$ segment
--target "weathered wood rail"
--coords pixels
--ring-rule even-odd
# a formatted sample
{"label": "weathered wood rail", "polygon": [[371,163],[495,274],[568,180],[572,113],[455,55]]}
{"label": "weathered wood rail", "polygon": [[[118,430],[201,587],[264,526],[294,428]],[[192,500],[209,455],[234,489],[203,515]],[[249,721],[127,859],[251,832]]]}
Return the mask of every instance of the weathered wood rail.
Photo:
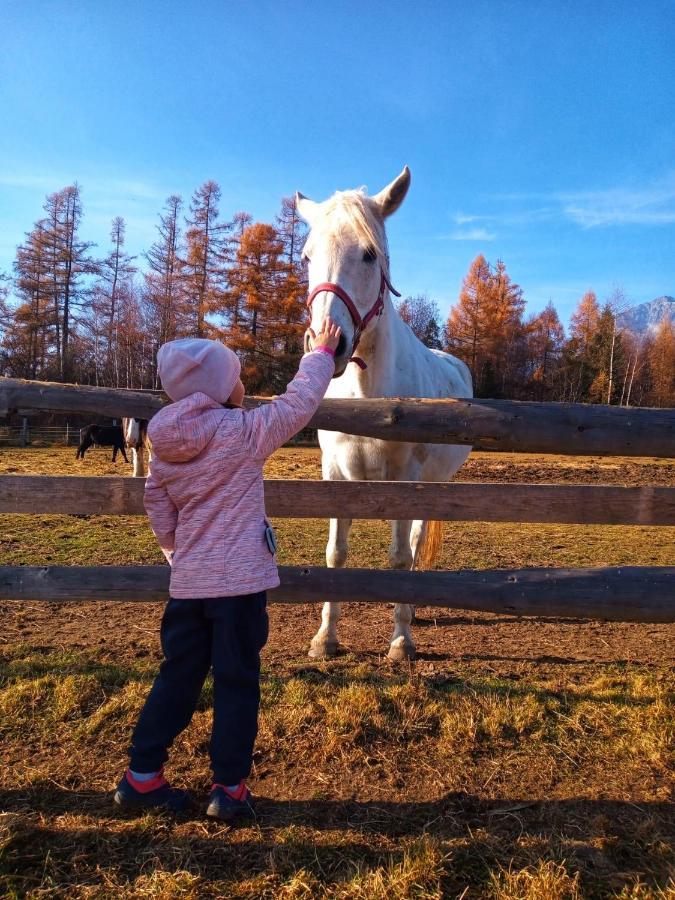
{"label": "weathered wood rail", "polygon": [[[623,621],[662,623],[675,622],[675,567],[632,567],[585,569],[536,569],[462,572],[440,571],[417,572],[303,567],[280,567],[281,586],[271,593],[271,601],[285,603],[311,603],[323,601],[326,597],[345,602],[413,602],[418,605],[525,616],[590,618]],[[66,602],[89,601],[162,602],[168,598],[169,566],[88,567],[0,567],[0,601],[35,601]]]}
{"label": "weathered wood rail", "polygon": [[[675,488],[529,484],[301,481],[297,480],[267,480],[265,484],[266,510],[271,517],[330,518],[339,510],[342,517],[357,519],[401,519],[416,518],[463,521],[675,526]],[[90,515],[143,515],[143,480],[117,477],[33,476],[0,475],[0,513]]]}
{"label": "weathered wood rail", "polygon": [[[543,403],[480,399],[426,400],[376,398],[372,399],[325,399],[310,424],[317,428],[397,441],[432,443],[468,444],[478,449],[577,455],[611,455],[675,457],[675,410],[630,408],[579,404]],[[0,378],[0,416],[18,407],[73,412],[86,411],[106,416],[132,416],[150,418],[167,402],[162,397],[142,392]],[[266,402],[263,398],[249,398],[248,405]]]}

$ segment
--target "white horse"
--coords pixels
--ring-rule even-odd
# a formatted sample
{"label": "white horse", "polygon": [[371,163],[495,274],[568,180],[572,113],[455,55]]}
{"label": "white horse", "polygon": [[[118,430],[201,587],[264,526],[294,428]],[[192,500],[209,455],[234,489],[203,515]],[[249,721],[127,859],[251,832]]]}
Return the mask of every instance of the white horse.
{"label": "white horse", "polygon": [[[337,192],[325,202],[315,202],[297,193],[297,209],[311,227],[303,253],[308,264],[311,329],[316,333],[327,314],[341,326],[343,336],[335,357],[336,371],[326,396],[331,398],[380,397],[444,398],[473,396],[470,372],[465,363],[446,353],[425,347],[396,313],[390,295],[389,261],[384,221],[401,206],[410,185],[410,172],[406,166],[400,176],[371,198],[362,190]],[[392,442],[334,432],[319,431],[324,480],[450,481],[471,452],[468,446]],[[389,558],[391,567],[405,569],[430,565],[440,544],[442,523],[406,520],[393,522]],[[337,624],[341,610],[339,602],[324,603],[321,627],[312,640],[309,655],[314,658],[335,656],[338,646]],[[415,648],[410,628],[415,607],[407,604],[395,604],[395,625],[388,655],[393,661],[414,658]],[[343,567],[346,561],[351,519],[331,519],[326,554],[328,567]],[[313,346],[310,330],[305,335],[306,348]]]}
{"label": "white horse", "polygon": [[148,464],[151,460],[151,445],[147,433],[148,420],[136,418],[122,418],[122,428],[126,447],[132,448],[133,468],[133,477],[145,477],[146,473],[145,460],[145,450],[148,454]]}

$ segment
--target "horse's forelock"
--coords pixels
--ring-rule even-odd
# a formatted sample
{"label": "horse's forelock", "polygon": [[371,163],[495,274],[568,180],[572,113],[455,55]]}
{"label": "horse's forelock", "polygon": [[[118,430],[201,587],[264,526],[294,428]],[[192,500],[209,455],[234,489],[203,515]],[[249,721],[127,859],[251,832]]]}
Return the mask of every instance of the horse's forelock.
{"label": "horse's forelock", "polygon": [[321,213],[313,223],[313,229],[319,232],[329,243],[331,251],[338,254],[346,242],[356,238],[363,249],[373,249],[384,269],[388,272],[388,253],[384,226],[375,211],[364,189],[337,192],[320,206]]}

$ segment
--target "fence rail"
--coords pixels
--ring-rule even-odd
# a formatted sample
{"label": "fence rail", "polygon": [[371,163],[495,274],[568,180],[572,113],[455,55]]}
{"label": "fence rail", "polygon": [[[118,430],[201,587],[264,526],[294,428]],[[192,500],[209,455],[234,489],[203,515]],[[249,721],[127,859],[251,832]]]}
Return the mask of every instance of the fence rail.
{"label": "fence rail", "polygon": [[[276,517],[333,518],[339,510],[340,517],[358,519],[407,519],[414,518],[463,521],[675,526],[675,488],[481,483],[347,482],[285,480],[266,480],[265,501],[268,514]],[[0,475],[0,513],[91,515],[143,515],[143,480],[126,477],[23,476]]]}
{"label": "fence rail", "polygon": [[[423,400],[378,398],[325,399],[309,425],[317,428],[395,441],[472,445],[476,449],[579,455],[611,455],[675,457],[675,410],[631,408],[578,404],[541,403],[482,399]],[[19,407],[73,412],[91,411],[101,415],[151,418],[166,401],[156,395],[142,392],[0,378],[0,416]],[[248,398],[249,406],[267,402],[264,398]]]}
{"label": "fence rail", "polygon": [[[375,603],[400,602],[451,609],[469,610],[522,616],[583,618],[656,623],[675,623],[675,567],[624,567],[620,568],[495,570],[459,572],[445,571],[414,572],[397,570],[331,569],[308,567],[280,567],[281,586],[270,594],[275,603],[318,603],[329,597],[334,600]],[[37,601],[64,602],[87,601],[161,602],[167,600],[169,585],[169,568],[165,566],[116,567],[0,567],[0,601]]]}

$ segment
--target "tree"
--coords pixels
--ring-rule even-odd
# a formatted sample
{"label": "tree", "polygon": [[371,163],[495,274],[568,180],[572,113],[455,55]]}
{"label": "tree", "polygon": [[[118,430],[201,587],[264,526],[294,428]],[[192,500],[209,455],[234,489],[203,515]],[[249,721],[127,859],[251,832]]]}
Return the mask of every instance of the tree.
{"label": "tree", "polygon": [[668,315],[664,315],[657,329],[648,352],[648,356],[651,378],[651,390],[649,394],[650,403],[655,406],[664,407],[675,407],[675,328]]}
{"label": "tree", "polygon": [[571,318],[570,327],[570,337],[564,348],[565,390],[562,398],[574,403],[587,398],[590,387],[596,375],[592,361],[592,343],[597,331],[600,318],[600,310],[596,295],[593,291],[587,291],[581,299]]}
{"label": "tree", "polygon": [[48,196],[44,206],[46,217],[39,223],[44,235],[46,252],[46,266],[49,274],[51,299],[54,319],[56,356],[59,379],[63,381],[71,377],[70,343],[75,311],[82,304],[86,291],[80,279],[83,274],[96,272],[96,266],[87,253],[92,244],[80,240],[78,232],[82,216],[82,208],[79,185],[73,184]]}
{"label": "tree", "polygon": [[278,272],[277,319],[275,326],[283,343],[283,356],[280,360],[280,379],[285,382],[293,376],[297,358],[302,354],[303,339],[307,314],[305,303],[307,274],[305,265],[302,261],[301,254],[307,235],[307,228],[298,213],[294,197],[284,197],[276,221],[276,229],[277,239],[281,245],[281,265]]}
{"label": "tree", "polygon": [[[98,362],[99,338],[104,337],[104,354],[102,370],[105,384],[120,386],[120,364],[117,341],[117,322],[122,298],[132,290],[130,283],[136,270],[132,263],[133,258],[124,252],[125,226],[123,218],[118,216],[113,219],[111,225],[111,249],[107,256],[99,263],[98,276],[93,289],[93,304],[94,318],[90,325],[96,337],[96,352],[97,372],[96,383],[98,383]],[[101,335],[101,325],[105,329]]]}
{"label": "tree", "polygon": [[564,344],[564,330],[552,301],[549,302],[543,311],[531,317],[525,324],[525,329],[530,382],[536,399],[542,400],[552,395]]}
{"label": "tree", "polygon": [[[51,284],[44,224],[39,221],[27,236],[25,242],[18,247],[14,264],[15,280],[15,292],[18,302],[10,319],[8,306],[5,342],[6,349],[12,361],[12,372],[22,377],[33,378],[49,376],[49,354],[55,316],[51,305]],[[57,377],[58,372],[51,372],[52,377]]]}
{"label": "tree", "polygon": [[409,326],[418,339],[428,347],[436,349],[442,349],[442,344],[439,324],[440,312],[436,303],[424,295],[408,297],[400,301],[397,307],[398,314]]}
{"label": "tree", "polygon": [[232,228],[232,223],[225,224],[218,221],[219,212],[220,188],[215,181],[206,181],[193,195],[190,206],[190,217],[186,219],[186,254],[183,265],[184,311],[188,321],[187,332],[197,337],[205,337],[212,333],[206,316],[223,312],[226,306],[227,271],[231,256],[228,238]]}
{"label": "tree", "polygon": [[480,363],[485,352],[485,316],[489,303],[489,295],[492,287],[490,267],[484,256],[481,254],[472,261],[469,271],[463,281],[458,302],[452,309],[446,327],[446,342],[450,351],[466,362],[469,367],[475,385]]}
{"label": "tree", "polygon": [[149,268],[145,275],[145,287],[144,296],[149,322],[156,337],[156,342],[158,346],[176,338],[182,329],[180,320],[182,264],[181,259],[181,235],[179,222],[182,200],[178,195],[172,195],[167,198],[164,210],[160,215],[160,222],[157,228],[158,238],[145,255]]}
{"label": "tree", "polygon": [[487,314],[487,352],[500,382],[501,393],[513,395],[518,376],[518,367],[523,364],[524,336],[522,317],[525,305],[522,289],[512,281],[502,260],[498,260],[492,276],[492,289],[489,296],[491,301]]}
{"label": "tree", "polygon": [[227,343],[242,356],[243,374],[248,391],[280,389],[278,356],[287,335],[283,328],[287,312],[283,303],[285,293],[282,288],[286,268],[283,256],[283,245],[274,226],[263,223],[255,223],[244,228],[234,264],[229,273],[231,287],[242,300],[237,321],[226,329]]}
{"label": "tree", "polygon": [[493,270],[483,256],[479,255],[472,263],[463,283],[458,302],[452,310],[446,326],[446,338],[448,349],[467,363],[472,373],[476,396],[499,396],[516,391],[520,369],[524,367],[524,333],[522,321],[524,302],[522,289],[510,279],[503,261],[499,260]]}

